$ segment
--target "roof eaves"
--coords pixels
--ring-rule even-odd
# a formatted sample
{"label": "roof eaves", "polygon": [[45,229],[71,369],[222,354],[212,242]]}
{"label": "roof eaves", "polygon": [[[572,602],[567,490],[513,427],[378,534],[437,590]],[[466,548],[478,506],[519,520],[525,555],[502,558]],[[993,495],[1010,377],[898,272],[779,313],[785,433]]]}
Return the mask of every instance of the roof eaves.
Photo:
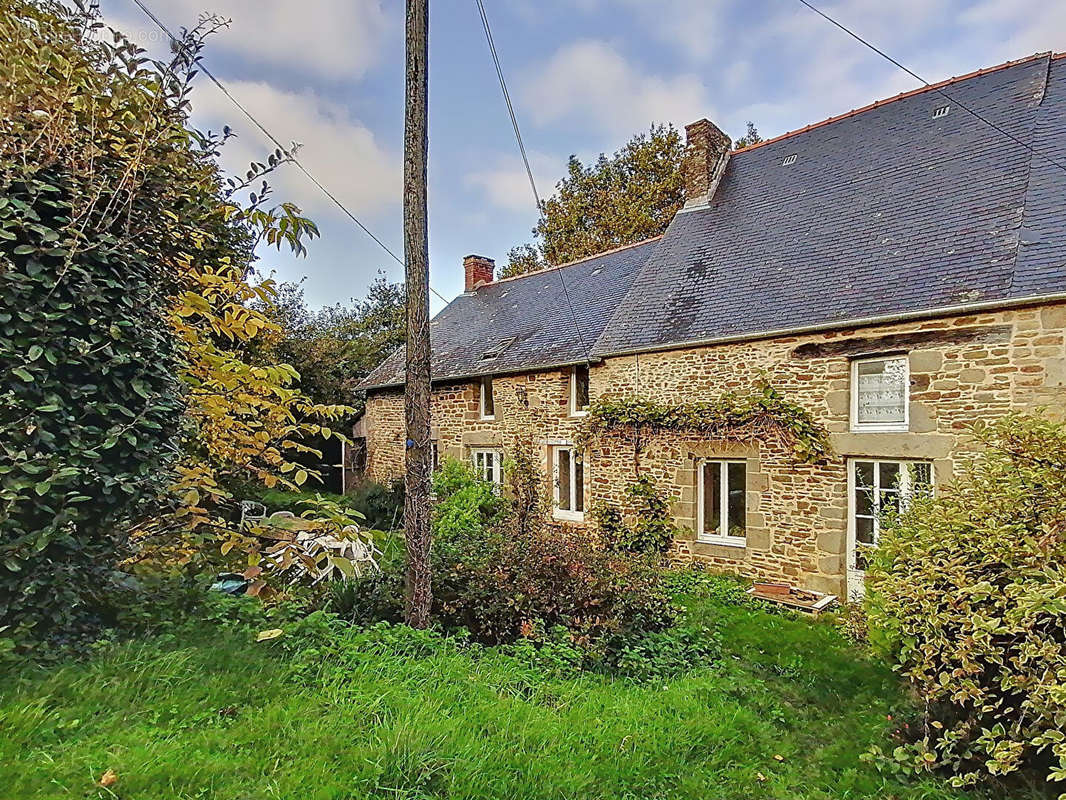
{"label": "roof eaves", "polygon": [[[432,376],[432,383],[439,384],[466,381],[488,376],[495,377],[533,372],[543,372],[587,363],[584,358],[577,358],[568,360],[548,362],[539,364],[516,366],[493,371],[483,371],[468,373],[462,373],[443,376]],[[403,379],[362,387],[362,390],[367,391],[404,387]],[[601,358],[595,357],[591,361],[595,363],[601,361]]]}
{"label": "roof eaves", "polygon": [[594,358],[599,361],[609,358],[749,341],[756,341],[794,335],[909,321],[991,310],[1003,310],[1052,302],[1066,302],[1066,292],[974,302],[914,311],[827,321],[789,328],[758,331],[619,349],[607,349],[594,353]]}

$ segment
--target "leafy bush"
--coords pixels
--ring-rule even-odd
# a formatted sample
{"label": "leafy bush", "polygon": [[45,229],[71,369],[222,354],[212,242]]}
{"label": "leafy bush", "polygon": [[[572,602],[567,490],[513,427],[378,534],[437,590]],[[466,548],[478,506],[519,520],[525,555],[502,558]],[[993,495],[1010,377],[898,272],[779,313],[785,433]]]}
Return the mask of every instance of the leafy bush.
{"label": "leafy bush", "polygon": [[645,559],[603,550],[578,531],[535,524],[527,517],[524,532],[517,527],[518,514],[504,514],[503,503],[495,494],[491,485],[479,480],[463,465],[453,464],[442,470],[434,485],[438,500],[434,525],[434,617],[448,628],[465,627],[476,641],[491,644],[510,642],[535,630],[562,626],[570,631],[577,645],[590,651],[605,646],[613,637],[665,629],[675,621],[678,611],[669,596],[659,572]]}
{"label": "leafy bush", "polygon": [[892,760],[903,769],[919,771],[941,768],[952,772],[955,784],[966,785],[1033,767],[1055,781],[1066,780],[1066,427],[1036,418],[1009,417],[994,425],[976,428],[975,434],[987,451],[936,498],[919,498],[887,527],[871,568],[872,591],[868,603],[871,639],[894,659],[899,671],[910,681],[924,710],[923,724],[911,726],[918,738],[896,748]]}
{"label": "leafy bush", "polygon": [[238,491],[239,499],[256,500],[262,503],[266,508],[268,514],[280,511],[287,511],[299,516],[307,509],[306,503],[317,498],[327,499],[343,507],[355,508],[354,504],[348,496],[325,492],[305,491],[296,492],[277,489],[268,489],[258,484],[251,484]]}
{"label": "leafy bush", "polygon": [[404,480],[400,479],[387,486],[369,481],[361,484],[345,496],[345,501],[364,516],[368,527],[379,530],[395,530],[402,527],[404,510]]}
{"label": "leafy bush", "polygon": [[750,605],[751,597],[746,593],[749,583],[736,575],[713,572],[699,561],[671,567],[665,571],[664,578],[667,586],[673,596],[679,598],[683,597],[701,600],[710,600],[720,605]]}
{"label": "leafy bush", "polygon": [[0,1],[0,375],[0,628],[20,641],[91,620],[97,594],[106,588],[126,542],[125,527],[168,484],[182,407],[178,345],[167,320],[176,285],[174,265],[161,256],[167,242],[164,221],[189,202],[186,180],[203,168],[176,97],[180,90],[146,65],[125,41],[117,44],[82,27],[83,18],[57,4],[38,5],[14,0]]}
{"label": "leafy bush", "polygon": [[378,562],[381,571],[332,582],[327,589],[324,609],[337,615],[342,619],[354,625],[367,625],[380,621],[398,623],[404,619],[405,589],[405,555],[401,536],[379,531],[371,533],[381,552]]}
{"label": "leafy bush", "polygon": [[620,676],[640,681],[660,680],[678,675],[697,667],[710,665],[720,657],[721,651],[717,635],[711,628],[678,626],[661,631],[654,631],[636,636],[620,637],[607,648],[608,658],[605,665],[609,671]]}
{"label": "leafy bush", "polygon": [[639,478],[627,487],[626,492],[634,521],[629,525],[622,511],[614,506],[601,504],[594,508],[592,514],[597,523],[606,546],[612,550],[629,553],[667,553],[678,533],[678,527],[674,524],[666,495],[658,488],[653,479],[646,475]]}

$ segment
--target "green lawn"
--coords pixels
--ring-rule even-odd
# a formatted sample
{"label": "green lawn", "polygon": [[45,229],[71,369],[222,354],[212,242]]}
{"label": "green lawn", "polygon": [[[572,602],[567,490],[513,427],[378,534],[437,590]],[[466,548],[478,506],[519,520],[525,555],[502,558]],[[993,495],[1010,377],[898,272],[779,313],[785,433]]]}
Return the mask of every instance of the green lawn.
{"label": "green lawn", "polygon": [[[190,641],[155,640],[123,645],[84,663],[7,679],[0,694],[0,798],[114,797],[127,798],[438,798],[776,798],[969,798],[937,782],[909,783],[883,777],[857,757],[886,734],[886,715],[902,702],[892,673],[857,656],[830,625],[706,601],[692,609],[695,616],[718,621],[725,650],[721,661],[658,685],[640,685],[588,675],[575,679],[550,679],[505,657],[475,657],[450,649],[418,657],[388,652],[368,653],[347,662],[344,671],[330,668],[328,657],[305,652],[301,661],[314,667],[295,679],[278,643],[251,644],[249,635],[208,631]],[[112,790],[94,789],[93,781],[109,768],[119,775]]]}

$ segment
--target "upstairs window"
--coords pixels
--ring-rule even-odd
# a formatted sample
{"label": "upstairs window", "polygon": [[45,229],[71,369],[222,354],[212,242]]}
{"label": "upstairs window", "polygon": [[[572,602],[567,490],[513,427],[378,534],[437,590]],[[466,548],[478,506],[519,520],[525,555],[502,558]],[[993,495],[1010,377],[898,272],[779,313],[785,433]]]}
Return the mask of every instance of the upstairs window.
{"label": "upstairs window", "polygon": [[851,388],[851,428],[857,431],[906,431],[908,427],[909,370],[907,355],[861,359],[852,362]]}
{"label": "upstairs window", "polygon": [[480,385],[480,413],[482,419],[495,419],[495,411],[493,381],[492,377],[482,377]]}
{"label": "upstairs window", "polygon": [[502,451],[495,449],[474,449],[472,453],[472,459],[475,472],[480,479],[494,484],[498,487],[503,485],[503,471],[502,466],[503,456]]}
{"label": "upstairs window", "polygon": [[554,447],[554,493],[555,509],[554,514],[557,518],[576,521],[584,521],[584,491],[585,483],[583,455],[571,446]]}
{"label": "upstairs window", "polygon": [[700,464],[698,487],[698,537],[700,541],[744,547],[746,543],[746,461],[708,461]]}
{"label": "upstairs window", "polygon": [[573,367],[570,382],[570,412],[572,416],[581,416],[588,414],[589,400],[589,365],[578,365]]}

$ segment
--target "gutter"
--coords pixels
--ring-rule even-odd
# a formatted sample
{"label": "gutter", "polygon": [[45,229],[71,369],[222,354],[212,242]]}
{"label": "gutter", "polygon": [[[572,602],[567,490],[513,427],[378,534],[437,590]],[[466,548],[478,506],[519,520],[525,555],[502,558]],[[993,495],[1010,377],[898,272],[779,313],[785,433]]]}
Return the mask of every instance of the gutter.
{"label": "gutter", "polygon": [[599,360],[614,357],[747,341],[756,341],[793,335],[918,320],[992,310],[1005,310],[1030,305],[1066,301],[1066,291],[1052,294],[1039,295],[1007,300],[992,300],[948,306],[925,310],[856,318],[778,329],[756,333],[746,333],[690,340],[674,343],[652,345],[595,353]]}
{"label": "gutter", "polygon": [[[488,376],[501,376],[534,372],[541,372],[584,364],[601,362],[603,358],[595,357],[588,361],[581,359],[526,366],[518,366],[493,372],[489,371],[451,375],[440,377],[433,377],[431,383],[435,385],[456,382],[460,382]],[[360,391],[369,391],[404,387],[404,381],[394,382],[358,387]]]}

